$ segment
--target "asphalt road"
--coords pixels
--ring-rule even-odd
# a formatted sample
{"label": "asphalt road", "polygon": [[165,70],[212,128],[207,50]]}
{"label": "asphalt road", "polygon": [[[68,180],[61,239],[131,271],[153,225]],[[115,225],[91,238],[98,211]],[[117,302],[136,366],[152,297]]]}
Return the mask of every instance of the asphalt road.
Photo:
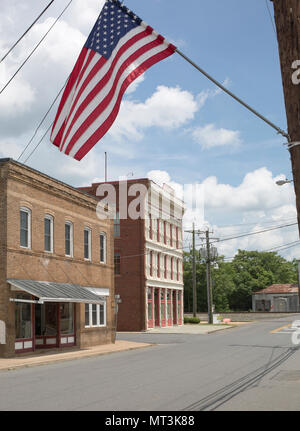
{"label": "asphalt road", "polygon": [[283,328],[276,332],[271,332],[296,320],[294,316],[289,319],[277,319],[252,323],[236,328],[205,335],[152,334],[119,334],[117,338],[157,343],[154,347],[79,360],[10,371],[0,371],[0,411],[20,410],[24,411],[41,410],[64,410],[146,411],[251,410],[300,410],[300,346],[292,344],[290,328]]}

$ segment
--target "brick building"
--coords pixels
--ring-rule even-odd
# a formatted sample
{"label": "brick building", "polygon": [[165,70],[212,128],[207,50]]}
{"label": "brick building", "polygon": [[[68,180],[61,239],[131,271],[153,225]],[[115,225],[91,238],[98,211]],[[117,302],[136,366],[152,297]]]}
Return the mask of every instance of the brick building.
{"label": "brick building", "polygon": [[[109,193],[115,192],[115,204],[114,239],[115,284],[116,294],[120,295],[122,302],[119,306],[117,329],[121,331],[137,331],[146,330],[156,327],[163,327],[183,324],[183,262],[182,239],[182,218],[184,209],[183,202],[174,196],[174,190],[166,186],[161,187],[149,179],[115,181],[104,183],[95,183],[90,186],[81,189],[102,199],[105,190]],[[137,214],[131,218],[129,214],[130,210],[136,210]]]}
{"label": "brick building", "polygon": [[114,342],[115,334],[113,256],[113,222],[109,220],[99,220],[96,213],[98,200],[72,187],[10,159],[0,159],[0,211],[1,215],[0,234],[0,357],[12,356],[16,353],[32,351],[42,348],[46,348],[74,346],[83,347]]}

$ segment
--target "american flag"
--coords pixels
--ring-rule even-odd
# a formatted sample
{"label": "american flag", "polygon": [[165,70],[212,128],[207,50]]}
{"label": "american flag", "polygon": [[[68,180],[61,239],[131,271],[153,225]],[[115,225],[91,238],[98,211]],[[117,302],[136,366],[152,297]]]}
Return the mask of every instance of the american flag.
{"label": "american flag", "polygon": [[69,78],[59,106],[53,126],[50,139],[53,144],[59,147],[60,151],[80,161],[104,135],[112,125],[118,114],[123,95],[130,84],[151,66],[173,54],[176,47],[168,42],[118,0],[107,0],[78,58],[74,68]]}

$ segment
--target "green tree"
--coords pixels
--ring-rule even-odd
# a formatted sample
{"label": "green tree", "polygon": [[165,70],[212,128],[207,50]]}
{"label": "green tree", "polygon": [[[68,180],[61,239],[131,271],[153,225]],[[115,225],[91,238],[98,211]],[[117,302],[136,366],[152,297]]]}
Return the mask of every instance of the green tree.
{"label": "green tree", "polygon": [[[227,262],[220,256],[217,260],[216,265],[212,265],[211,275],[213,287],[213,301],[216,312],[241,311],[248,311],[252,306],[252,293],[263,289],[272,284],[279,283],[297,283],[297,261],[288,261],[275,252],[264,252],[239,250],[237,254],[231,263]],[[196,277],[197,299],[197,310],[200,312],[207,312],[207,306],[206,269],[206,264],[201,262],[198,251],[196,251]],[[192,252],[184,253],[184,284],[185,312],[191,312],[193,308],[192,265]]]}

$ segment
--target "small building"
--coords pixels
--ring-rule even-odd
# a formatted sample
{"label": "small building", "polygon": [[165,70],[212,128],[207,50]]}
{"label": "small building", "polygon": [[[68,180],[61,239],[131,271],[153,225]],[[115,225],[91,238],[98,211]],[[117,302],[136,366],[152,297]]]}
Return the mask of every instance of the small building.
{"label": "small building", "polygon": [[115,334],[113,253],[113,222],[109,219],[99,219],[96,212],[102,211],[97,199],[55,179],[10,159],[0,159],[0,212],[1,216],[0,233],[0,357],[13,356],[17,353],[32,352],[38,349],[67,347],[76,346],[80,348],[114,342]]}
{"label": "small building", "polygon": [[252,308],[254,312],[299,312],[299,290],[298,285],[294,284],[274,284],[260,291],[256,292],[252,294]]}
{"label": "small building", "polygon": [[184,202],[175,196],[174,190],[166,185],[162,187],[147,178],[101,183],[95,183],[81,189],[95,196],[103,196],[103,191],[113,192],[115,199],[114,241],[115,285],[116,294],[120,295],[121,303],[118,308],[117,330],[122,331],[143,331],[158,327],[168,327],[183,324],[183,261],[182,238],[182,219],[184,211]]}

